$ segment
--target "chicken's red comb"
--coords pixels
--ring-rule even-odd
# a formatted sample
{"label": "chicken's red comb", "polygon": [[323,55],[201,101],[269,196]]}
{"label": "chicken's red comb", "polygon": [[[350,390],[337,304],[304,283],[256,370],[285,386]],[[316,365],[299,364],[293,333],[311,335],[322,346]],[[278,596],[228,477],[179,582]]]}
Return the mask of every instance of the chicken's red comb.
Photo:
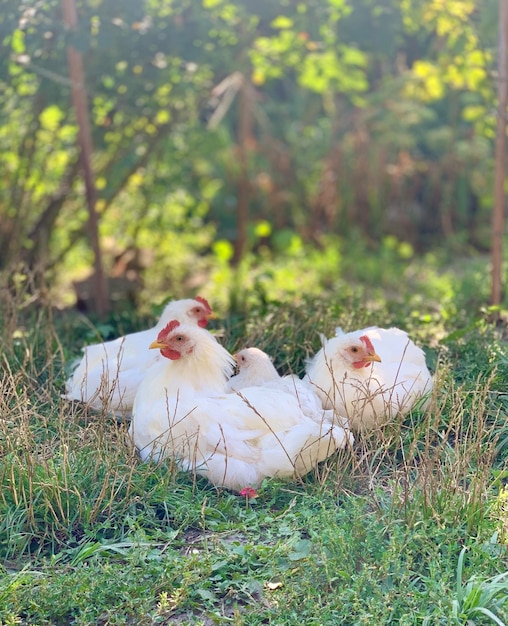
{"label": "chicken's red comb", "polygon": [[370,339],[367,335],[364,335],[359,338],[365,345],[369,353],[374,353],[375,351],[374,347]]}
{"label": "chicken's red comb", "polygon": [[205,298],[200,296],[196,296],[195,299],[197,301],[201,303],[205,308],[207,312],[207,313],[211,314],[212,312],[212,310],[208,302]]}
{"label": "chicken's red comb", "polygon": [[180,325],[180,322],[176,320],[172,320],[160,331],[157,338],[159,342],[165,339],[166,339],[169,334],[170,333],[176,328]]}

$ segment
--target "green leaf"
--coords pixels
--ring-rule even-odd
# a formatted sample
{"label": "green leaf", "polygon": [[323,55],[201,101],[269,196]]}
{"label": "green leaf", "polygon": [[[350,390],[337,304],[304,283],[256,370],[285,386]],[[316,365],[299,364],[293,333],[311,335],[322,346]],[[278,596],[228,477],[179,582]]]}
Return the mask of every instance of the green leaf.
{"label": "green leaf", "polygon": [[484,607],[476,607],[478,608],[474,608],[471,612],[475,612],[480,613],[491,619],[491,620],[499,626],[506,626],[506,623],[496,616],[493,612],[488,609]]}
{"label": "green leaf", "polygon": [[268,221],[264,220],[263,220],[258,222],[255,226],[254,231],[256,236],[261,238],[262,237],[269,237],[272,231],[272,227],[271,225]]}
{"label": "green leaf", "polygon": [[155,123],[159,125],[167,124],[170,121],[171,117],[169,111],[164,109],[160,109],[157,113],[154,119]]}
{"label": "green leaf", "polygon": [[287,29],[292,28],[294,24],[293,20],[286,16],[279,16],[273,20],[271,24],[272,28]]}
{"label": "green leaf", "polygon": [[302,539],[297,542],[294,547],[294,551],[288,555],[288,559],[292,561],[296,561],[301,560],[309,556],[311,552],[312,546],[312,542],[306,539]]}
{"label": "green leaf", "polygon": [[463,113],[462,111],[462,116],[465,121],[474,122],[483,118],[486,114],[486,107],[482,105],[472,105],[464,108]]}
{"label": "green leaf", "polygon": [[19,30],[15,30],[12,35],[11,39],[11,43],[12,51],[17,54],[22,54],[25,50],[25,35],[23,31]]}
{"label": "green leaf", "polygon": [[44,110],[40,115],[40,121],[42,128],[52,131],[56,130],[60,124],[64,116],[63,111],[56,105],[51,105]]}
{"label": "green leaf", "polygon": [[227,262],[233,257],[234,251],[233,245],[229,241],[225,240],[217,240],[213,245],[213,251],[216,256],[219,260],[223,262]]}
{"label": "green leaf", "polygon": [[341,49],[343,63],[350,65],[356,65],[360,67],[367,67],[367,57],[365,53],[358,49],[353,47],[346,46]]}
{"label": "green leaf", "polygon": [[201,588],[196,590],[198,594],[203,600],[207,600],[212,602],[216,602],[217,598],[215,594],[210,591],[206,589]]}

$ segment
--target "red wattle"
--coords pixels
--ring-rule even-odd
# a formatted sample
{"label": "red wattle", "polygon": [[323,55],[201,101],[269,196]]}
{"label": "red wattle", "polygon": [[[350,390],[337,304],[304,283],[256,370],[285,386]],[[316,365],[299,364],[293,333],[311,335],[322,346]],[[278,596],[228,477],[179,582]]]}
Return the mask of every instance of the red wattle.
{"label": "red wattle", "polygon": [[372,362],[361,360],[363,361],[353,362],[352,364],[354,368],[359,369],[360,369],[364,367],[368,367],[373,364],[372,363]]}
{"label": "red wattle", "polygon": [[164,348],[166,349],[161,349],[161,355],[165,357],[172,360],[177,360],[181,357],[181,353],[177,351],[170,348]]}

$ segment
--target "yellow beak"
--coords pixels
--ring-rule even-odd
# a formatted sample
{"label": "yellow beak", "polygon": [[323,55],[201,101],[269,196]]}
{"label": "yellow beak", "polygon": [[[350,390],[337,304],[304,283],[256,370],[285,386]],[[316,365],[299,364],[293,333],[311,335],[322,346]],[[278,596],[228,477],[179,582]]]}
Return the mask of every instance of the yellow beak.
{"label": "yellow beak", "polygon": [[149,345],[149,349],[162,349],[167,348],[167,345],[157,340],[155,340]]}
{"label": "yellow beak", "polygon": [[370,353],[364,357],[364,360],[368,362],[382,362],[381,358],[380,357],[376,352],[372,352],[374,353]]}

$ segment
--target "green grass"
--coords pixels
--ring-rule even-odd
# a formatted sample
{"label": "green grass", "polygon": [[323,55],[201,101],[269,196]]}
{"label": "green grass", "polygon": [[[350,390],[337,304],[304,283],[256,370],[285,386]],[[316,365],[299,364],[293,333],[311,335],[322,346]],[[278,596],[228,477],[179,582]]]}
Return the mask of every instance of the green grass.
{"label": "green grass", "polygon": [[375,286],[282,297],[264,283],[262,297],[254,289],[215,326],[230,351],[247,344],[260,346],[274,356],[279,371],[302,373],[306,357],[319,347],[318,330],[329,334],[337,324],[347,329],[373,324],[403,326],[425,346],[437,383],[429,411],[417,411],[377,433],[359,438],[352,451],[340,452],[298,483],[265,481],[255,501],[212,488],[206,481],[178,472],[169,461],[156,465],[140,464],[126,437],[128,424],[60,399],[67,367],[83,343],[96,341],[97,334],[113,335],[145,326],[149,319],[116,315],[98,328],[79,316],[57,314],[47,306],[31,310],[22,292],[4,309],[2,321],[2,371],[0,403],[0,608],[0,624],[205,624],[348,625],[364,624],[431,625],[508,623],[508,590],[506,550],[508,511],[506,491],[508,438],[508,352],[503,331],[476,307],[464,308],[467,288],[435,273],[433,282],[418,283],[403,297],[383,297]]}

